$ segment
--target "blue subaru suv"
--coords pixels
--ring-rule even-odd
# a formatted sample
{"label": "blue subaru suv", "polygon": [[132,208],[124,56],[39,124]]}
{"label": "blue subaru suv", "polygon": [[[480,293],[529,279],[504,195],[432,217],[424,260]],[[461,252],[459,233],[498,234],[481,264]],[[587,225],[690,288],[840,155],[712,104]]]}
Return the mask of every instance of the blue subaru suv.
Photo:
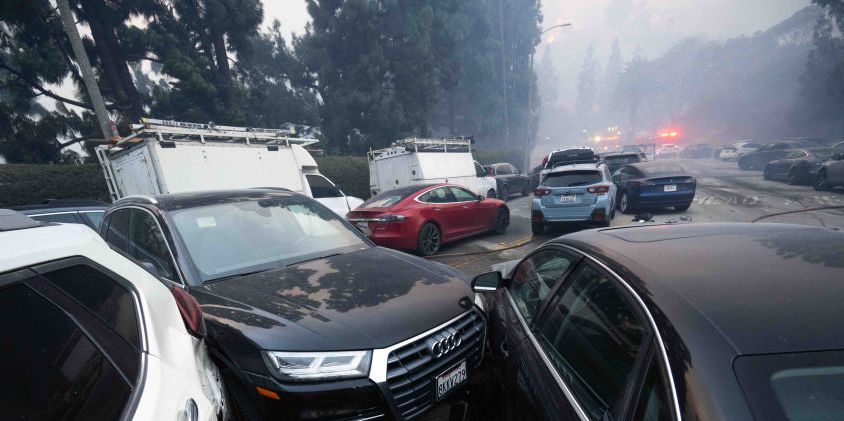
{"label": "blue subaru suv", "polygon": [[600,227],[608,227],[614,216],[616,189],[606,165],[600,162],[569,165],[558,167],[549,172],[534,192],[532,208],[532,230],[535,235],[541,234],[547,225],[557,223],[582,222],[590,222]]}

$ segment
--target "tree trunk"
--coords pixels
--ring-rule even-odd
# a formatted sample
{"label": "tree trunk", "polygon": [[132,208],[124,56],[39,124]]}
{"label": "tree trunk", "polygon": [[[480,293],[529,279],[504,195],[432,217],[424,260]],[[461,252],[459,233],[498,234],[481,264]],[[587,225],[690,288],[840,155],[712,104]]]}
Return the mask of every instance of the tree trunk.
{"label": "tree trunk", "polygon": [[227,109],[230,110],[233,108],[233,97],[232,76],[229,64],[224,35],[222,32],[212,30],[211,35],[218,73],[224,90],[224,101]]}

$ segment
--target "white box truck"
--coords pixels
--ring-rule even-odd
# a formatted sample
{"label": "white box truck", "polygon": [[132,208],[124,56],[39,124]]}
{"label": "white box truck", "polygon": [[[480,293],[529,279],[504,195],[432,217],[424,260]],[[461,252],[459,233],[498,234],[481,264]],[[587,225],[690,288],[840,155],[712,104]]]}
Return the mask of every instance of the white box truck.
{"label": "white box truck", "polygon": [[134,195],[151,195],[186,192],[264,187],[269,188],[285,188],[312,197],[342,216],[362,203],[361,199],[347,196],[329,180],[319,173],[317,163],[304,147],[317,140],[292,137],[288,131],[222,126],[149,119],[144,119],[132,135],[124,138],[114,145],[97,147],[96,152],[104,172],[112,200]]}
{"label": "white box truck", "polygon": [[472,140],[467,138],[422,139],[414,138],[396,141],[388,148],[370,151],[368,155],[371,194],[375,195],[381,192],[409,185],[432,183],[451,183],[464,186],[477,194],[487,197],[496,197],[496,180],[487,176],[484,168],[474,160],[472,153]]}

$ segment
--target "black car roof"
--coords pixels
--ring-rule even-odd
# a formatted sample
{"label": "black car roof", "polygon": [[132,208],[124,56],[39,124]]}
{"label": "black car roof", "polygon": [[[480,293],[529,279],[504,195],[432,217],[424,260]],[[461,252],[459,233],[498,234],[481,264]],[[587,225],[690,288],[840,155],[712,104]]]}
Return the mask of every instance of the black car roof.
{"label": "black car roof", "polygon": [[152,205],[162,210],[167,211],[189,208],[251,200],[295,198],[304,198],[304,196],[286,189],[276,188],[257,188],[253,189],[243,189],[179,193],[150,196],[132,196],[116,201],[114,206],[130,204]]}
{"label": "black car roof", "polygon": [[844,299],[844,233],[826,228],[783,224],[684,224],[642,226],[585,231],[561,237],[554,241],[581,249],[616,269],[649,304],[651,311],[676,330],[683,342],[710,343],[726,341],[739,354],[790,352],[844,348],[844,336],[837,324]]}
{"label": "black car roof", "polygon": [[99,210],[107,208],[111,205],[106,202],[94,200],[57,199],[56,199],[49,199],[40,204],[19,206],[13,207],[11,209],[28,215],[47,212],[70,212],[80,210]]}

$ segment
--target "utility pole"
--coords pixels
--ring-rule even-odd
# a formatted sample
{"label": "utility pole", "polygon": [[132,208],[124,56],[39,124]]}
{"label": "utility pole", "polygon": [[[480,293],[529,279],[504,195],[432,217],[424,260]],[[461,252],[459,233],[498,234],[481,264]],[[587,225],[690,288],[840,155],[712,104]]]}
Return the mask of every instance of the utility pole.
{"label": "utility pole", "polygon": [[91,101],[105,141],[109,142],[118,134],[112,128],[112,124],[106,109],[105,104],[96,81],[91,65],[79,34],[73,14],[67,0],[56,0],[61,20],[66,33],[70,41],[76,61],[79,66],[81,75]]}

